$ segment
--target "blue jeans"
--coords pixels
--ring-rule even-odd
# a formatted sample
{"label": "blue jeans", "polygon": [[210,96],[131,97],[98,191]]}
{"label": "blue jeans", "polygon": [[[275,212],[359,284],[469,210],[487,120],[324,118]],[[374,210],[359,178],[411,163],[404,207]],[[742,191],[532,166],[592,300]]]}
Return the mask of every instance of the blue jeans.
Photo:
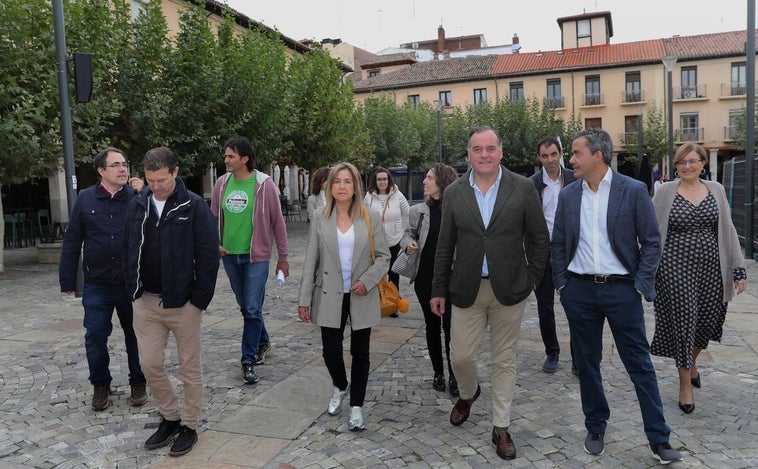
{"label": "blue jeans", "polygon": [[244,322],[241,348],[242,354],[241,363],[254,363],[260,344],[268,344],[270,339],[263,320],[262,309],[265,297],[265,288],[268,276],[269,262],[250,262],[249,254],[227,254],[222,257],[223,264],[242,314]]}
{"label": "blue jeans", "polygon": [[112,315],[115,308],[121,326],[124,332],[129,371],[129,384],[141,384],[147,382],[140,366],[137,341],[133,326],[133,315],[132,302],[122,284],[109,285],[84,283],[82,302],[84,310],[85,346],[90,375],[89,380],[92,385],[110,385],[112,379],[109,369],[110,360],[107,343],[113,329],[112,320]]}
{"label": "blue jeans", "polygon": [[631,283],[613,283],[597,284],[593,281],[570,277],[562,291],[560,299],[568,319],[580,386],[582,406],[587,430],[593,433],[605,433],[610,411],[604,392],[600,370],[604,321],[607,320],[621,359],[634,386],[641,411],[645,432],[649,443],[655,444],[669,441],[670,430],[664,419],[663,409],[655,372],[650,356],[650,350],[646,335],[643,310],[640,295]]}

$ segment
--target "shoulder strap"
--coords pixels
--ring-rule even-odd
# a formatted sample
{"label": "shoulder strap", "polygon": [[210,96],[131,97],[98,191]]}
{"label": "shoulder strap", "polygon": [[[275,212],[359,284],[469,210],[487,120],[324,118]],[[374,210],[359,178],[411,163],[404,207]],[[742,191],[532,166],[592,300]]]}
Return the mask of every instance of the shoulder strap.
{"label": "shoulder strap", "polygon": [[385,216],[387,208],[391,198],[392,194],[389,194],[388,197],[385,202],[384,207],[381,218],[382,223],[384,223]]}
{"label": "shoulder strap", "polygon": [[376,257],[374,245],[373,230],[368,211],[368,209],[364,206],[362,211],[364,220],[367,227],[370,244],[371,251],[372,261],[375,261]]}

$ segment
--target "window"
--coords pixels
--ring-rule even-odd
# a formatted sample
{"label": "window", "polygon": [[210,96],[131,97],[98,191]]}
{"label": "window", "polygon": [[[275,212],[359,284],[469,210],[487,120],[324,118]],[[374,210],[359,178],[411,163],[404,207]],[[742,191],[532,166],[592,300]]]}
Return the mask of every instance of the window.
{"label": "window", "polygon": [[485,88],[480,88],[478,89],[474,89],[474,104],[476,105],[480,104],[488,102],[487,101],[487,89]]}
{"label": "window", "polygon": [[679,140],[685,142],[691,142],[700,141],[700,134],[698,114],[696,113],[682,113],[680,116],[681,129],[680,130],[680,136]]}
{"label": "window", "polygon": [[697,88],[697,67],[681,67],[681,99],[692,99],[698,97]]}
{"label": "window", "polygon": [[594,105],[598,105],[602,104],[601,100],[600,87],[600,75],[593,75],[585,77],[585,96],[584,105],[589,106]]}
{"label": "window", "polygon": [[733,96],[744,95],[746,94],[746,62],[740,62],[738,63],[733,63],[731,66],[731,90],[730,94]]}
{"label": "window", "polygon": [[556,108],[560,108],[564,107],[563,102],[563,98],[561,92],[561,83],[560,79],[549,79],[546,81],[547,85],[547,98],[545,103],[547,107]]}
{"label": "window", "polygon": [[369,70],[367,74],[367,77],[370,78],[375,77],[380,75],[380,71],[379,69],[375,69],[373,70]]}
{"label": "window", "polygon": [[625,103],[638,102],[642,102],[641,89],[641,85],[640,72],[636,71],[637,72],[627,72],[625,79],[625,88],[624,101]]}
{"label": "window", "polygon": [[448,107],[452,106],[452,104],[451,91],[442,91],[440,92],[439,93],[439,99],[440,105],[444,107]]}
{"label": "window", "polygon": [[417,109],[419,107],[420,103],[420,95],[416,94],[417,95],[409,95],[408,98],[408,102],[413,109]]}
{"label": "window", "polygon": [[510,100],[514,102],[520,102],[524,100],[524,93],[523,82],[510,82]]}
{"label": "window", "polygon": [[630,115],[625,117],[624,126],[625,130],[624,137],[624,144],[628,146],[633,146],[637,144],[637,139],[641,130],[638,126],[640,121],[639,116],[637,115]]}
{"label": "window", "polygon": [[589,130],[592,129],[602,129],[602,119],[600,118],[589,118],[585,119],[585,129]]}
{"label": "window", "polygon": [[577,38],[590,37],[591,35],[591,25],[589,19],[586,19],[577,21]]}

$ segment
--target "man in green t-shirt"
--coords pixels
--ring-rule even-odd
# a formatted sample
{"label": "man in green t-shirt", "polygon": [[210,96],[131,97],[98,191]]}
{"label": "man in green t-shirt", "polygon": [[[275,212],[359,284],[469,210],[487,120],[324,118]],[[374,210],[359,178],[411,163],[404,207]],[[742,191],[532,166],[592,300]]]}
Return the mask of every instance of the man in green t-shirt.
{"label": "man in green t-shirt", "polygon": [[243,379],[247,384],[255,384],[260,380],[253,367],[263,363],[272,346],[263,318],[262,311],[273,243],[276,242],[278,261],[275,269],[284,273],[285,277],[289,275],[287,239],[286,227],[276,186],[269,176],[255,169],[254,151],[249,141],[241,137],[235,137],[225,142],[224,157],[227,173],[217,179],[212,193],[211,210],[217,220],[220,240],[219,253],[244,320],[241,363]]}

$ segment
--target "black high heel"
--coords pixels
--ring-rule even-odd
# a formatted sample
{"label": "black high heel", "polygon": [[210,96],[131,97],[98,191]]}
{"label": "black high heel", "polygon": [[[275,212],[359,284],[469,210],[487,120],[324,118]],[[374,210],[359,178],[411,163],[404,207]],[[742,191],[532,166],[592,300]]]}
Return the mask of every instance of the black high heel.
{"label": "black high heel", "polygon": [[678,402],[679,407],[685,414],[689,414],[693,412],[695,408],[694,402],[690,404],[684,404],[680,402]]}
{"label": "black high heel", "polygon": [[691,378],[691,385],[699,389],[701,388],[701,385],[700,374],[698,373],[697,377]]}

